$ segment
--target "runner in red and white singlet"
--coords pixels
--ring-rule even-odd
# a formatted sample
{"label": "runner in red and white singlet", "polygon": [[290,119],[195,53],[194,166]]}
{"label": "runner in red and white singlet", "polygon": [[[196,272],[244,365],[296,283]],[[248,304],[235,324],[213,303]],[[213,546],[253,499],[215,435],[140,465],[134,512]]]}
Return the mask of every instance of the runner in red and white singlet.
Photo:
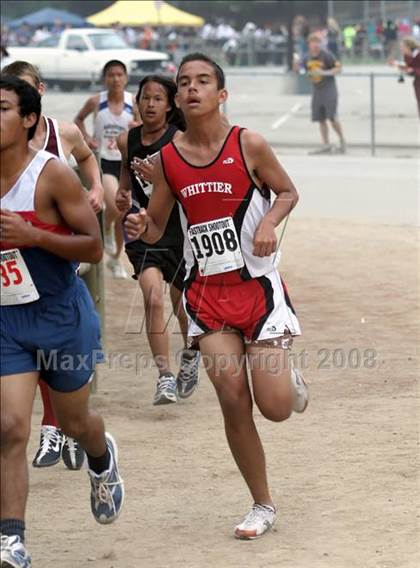
{"label": "runner in red and white singlet", "polygon": [[[289,367],[287,350],[294,335],[300,335],[299,324],[275,266],[277,243],[275,228],[292,210],[298,199],[296,189],[265,140],[256,133],[228,125],[220,113],[220,106],[227,98],[223,70],[204,54],[190,54],[181,62],[177,79],[177,103],[185,116],[187,127],[185,133],[177,133],[172,142],[161,150],[161,156],[154,169],[154,190],[147,210],[127,216],[126,227],[129,237],[152,243],[160,238],[176,199],[184,212],[185,254],[187,273],[184,300],[189,319],[189,337],[198,339],[204,362],[221,404],[229,446],[254,500],[251,511],[235,529],[235,537],[246,539],[258,538],[274,525],[276,512],[268,486],[263,449],[253,420],[252,409],[253,402],[247,374],[247,360],[250,371],[254,401],[263,415],[271,421],[284,421],[293,411],[304,412],[308,401],[307,389],[298,370]],[[269,187],[277,196],[271,204]]]}

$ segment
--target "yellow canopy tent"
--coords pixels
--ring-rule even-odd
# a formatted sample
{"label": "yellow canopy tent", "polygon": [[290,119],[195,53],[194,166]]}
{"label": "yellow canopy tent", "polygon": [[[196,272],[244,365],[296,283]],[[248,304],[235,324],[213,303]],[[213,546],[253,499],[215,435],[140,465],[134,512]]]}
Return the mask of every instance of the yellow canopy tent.
{"label": "yellow canopy tent", "polygon": [[190,14],[164,2],[159,0],[119,0],[109,7],[102,11],[88,17],[87,21],[97,26],[106,26],[117,22],[122,25],[133,26],[151,25],[152,26],[183,26],[200,27],[204,25],[204,20],[200,17]]}

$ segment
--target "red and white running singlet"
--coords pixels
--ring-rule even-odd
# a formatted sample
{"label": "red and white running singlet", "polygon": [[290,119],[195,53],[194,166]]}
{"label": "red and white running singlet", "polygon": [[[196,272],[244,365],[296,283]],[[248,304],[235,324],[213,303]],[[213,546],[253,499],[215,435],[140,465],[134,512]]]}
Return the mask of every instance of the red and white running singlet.
{"label": "red and white running singlet", "polygon": [[253,241],[256,230],[261,220],[270,208],[270,190],[257,188],[249,173],[244,158],[240,140],[242,129],[236,126],[230,131],[216,159],[206,166],[195,166],[189,163],[181,156],[173,142],[164,147],[161,151],[162,165],[167,182],[182,208],[181,219],[185,235],[184,248],[184,255],[186,262],[187,276],[197,280],[208,275],[208,284],[214,284],[220,281],[233,283],[259,277],[272,271],[275,267],[276,254],[262,258],[253,255]]}
{"label": "red and white running singlet", "polygon": [[241,129],[235,126],[230,131],[217,157],[207,166],[194,166],[181,156],[174,143],[170,143],[161,149],[161,162],[166,180],[182,209],[180,215],[185,237],[184,252],[187,273],[184,291],[184,304],[188,318],[188,334],[190,338],[210,332],[231,328],[239,330],[247,340],[252,341],[281,337],[287,330],[293,335],[300,335],[300,328],[286,289],[276,269],[276,254],[261,258],[253,255],[253,241],[258,225],[271,206],[269,189],[259,189],[248,172],[241,146]]}

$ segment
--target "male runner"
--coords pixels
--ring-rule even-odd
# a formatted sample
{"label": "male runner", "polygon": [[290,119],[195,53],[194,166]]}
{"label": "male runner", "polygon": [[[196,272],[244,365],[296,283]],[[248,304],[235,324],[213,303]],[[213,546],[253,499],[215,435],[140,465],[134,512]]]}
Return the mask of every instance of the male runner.
{"label": "male runner", "polygon": [[[35,150],[44,150],[52,153],[63,162],[67,164],[72,155],[76,161],[82,176],[90,189],[87,195],[93,210],[97,213],[101,210],[103,201],[103,190],[99,168],[95,157],[85,141],[79,129],[75,124],[59,122],[55,119],[42,114],[34,135],[29,145]],[[47,385],[42,379],[39,384],[42,397],[44,412],[41,425],[40,444],[32,463],[33,467],[47,467],[52,466],[59,462],[61,457],[69,469],[81,469],[84,459],[84,452],[76,441],[63,436],[53,410]],[[42,98],[46,89],[39,72],[32,64],[24,61],[16,61],[4,68],[3,74],[19,77],[35,87]]]}
{"label": "male runner", "polygon": [[[117,146],[117,139],[120,134],[127,131],[139,121],[139,116],[133,96],[125,90],[128,80],[126,65],[118,60],[111,60],[105,64],[103,71],[103,78],[107,90],[90,97],[76,116],[75,122],[83,134],[90,148],[99,152],[103,174],[103,183],[105,191],[105,250],[110,256],[107,266],[111,271],[114,278],[127,278],[127,274],[120,261],[120,256],[123,246],[123,233],[121,221],[121,214],[117,208],[115,202],[121,166],[121,154]],[[87,132],[84,121],[92,112],[94,116],[94,135],[90,136]]]}
{"label": "male runner", "polygon": [[[152,243],[161,237],[175,200],[180,203],[185,214],[184,223],[187,235],[184,252],[187,268],[184,301],[189,319],[189,336],[198,340],[209,376],[216,390],[224,417],[227,439],[233,455],[253,497],[254,503],[250,512],[235,529],[236,538],[251,539],[259,537],[275,523],[276,511],[268,486],[264,453],[252,416],[252,398],[247,376],[245,353],[249,361],[255,404],[268,420],[281,421],[287,419],[293,410],[303,413],[308,401],[307,390],[298,371],[288,367],[287,352],[292,336],[300,334],[299,325],[285,288],[273,263],[277,244],[275,228],[294,207],[298,199],[296,190],[265,140],[257,134],[237,127],[229,127],[220,115],[220,106],[227,98],[223,70],[213,61],[203,54],[189,54],[181,62],[177,78],[177,104],[184,113],[187,125],[186,133],[177,133],[173,141],[161,150],[160,160],[155,165],[153,181],[154,188],[148,209],[128,215],[125,225],[129,237]],[[271,207],[269,187],[278,195]]]}
{"label": "male runner", "polygon": [[1,568],[28,568],[32,563],[24,545],[25,515],[28,486],[26,447],[29,439],[32,408],[40,373],[48,383],[57,417],[64,433],[78,440],[86,452],[91,486],[91,510],[98,523],[111,523],[118,517],[123,503],[124,491],[117,464],[117,447],[112,437],[105,433],[102,418],[88,408],[89,383],[100,346],[99,323],[92,300],[86,287],[75,271],[76,261],[98,263],[102,257],[102,247],[98,222],[78,179],[71,169],[44,151],[36,152],[28,146],[41,114],[40,95],[28,82],[10,76],[0,78],[1,137],[0,146],[0,162],[1,312],[1,466]]}

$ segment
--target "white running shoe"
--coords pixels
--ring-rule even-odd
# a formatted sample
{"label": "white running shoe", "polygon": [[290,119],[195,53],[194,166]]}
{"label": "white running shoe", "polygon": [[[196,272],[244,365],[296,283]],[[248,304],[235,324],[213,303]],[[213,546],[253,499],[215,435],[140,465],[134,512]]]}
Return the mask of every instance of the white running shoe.
{"label": "white running shoe", "polygon": [[106,265],[110,270],[112,274],[112,277],[116,279],[127,279],[128,275],[121,263],[118,259],[109,259],[106,264]]}
{"label": "white running shoe", "polygon": [[24,545],[21,541],[19,536],[15,535],[11,536],[1,535],[1,549],[0,554],[1,568],[31,568],[31,558],[26,550]]}
{"label": "white running shoe", "polygon": [[177,382],[175,376],[171,373],[167,373],[160,376],[157,383],[157,389],[155,395],[153,405],[161,405],[175,403],[178,401],[177,394]]}
{"label": "white running shoe", "polygon": [[292,365],[290,370],[291,376],[291,381],[294,392],[293,395],[294,400],[293,405],[293,410],[298,413],[303,413],[308,405],[309,399],[309,395],[307,386],[300,371]]}
{"label": "white running shoe", "polygon": [[60,430],[53,426],[48,425],[44,426],[41,426],[40,440],[40,444],[34,459],[32,463],[33,467],[41,468],[42,467],[49,467],[55,465],[60,461],[63,442],[64,438]]}
{"label": "white running shoe", "polygon": [[114,225],[112,224],[109,230],[110,231],[105,230],[104,235],[104,248],[107,254],[111,255],[111,256],[116,254],[117,248],[116,242],[115,240]]}
{"label": "white running shoe", "polygon": [[272,506],[254,503],[250,512],[246,516],[242,523],[236,526],[234,531],[235,537],[239,539],[250,540],[256,539],[260,537],[274,526],[276,519],[276,510]]}

